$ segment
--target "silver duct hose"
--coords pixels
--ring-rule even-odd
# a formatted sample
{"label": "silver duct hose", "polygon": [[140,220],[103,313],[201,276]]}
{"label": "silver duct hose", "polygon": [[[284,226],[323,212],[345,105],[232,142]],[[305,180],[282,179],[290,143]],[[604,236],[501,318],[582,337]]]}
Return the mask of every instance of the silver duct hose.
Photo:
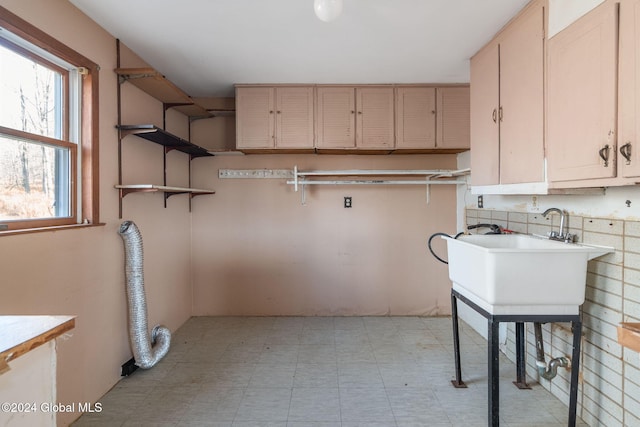
{"label": "silver duct hose", "polygon": [[131,221],[125,221],[120,226],[119,233],[124,242],[125,256],[125,273],[128,310],[129,335],[136,366],[146,370],[152,367],[167,354],[170,345],[171,333],[169,329],[161,325],[156,325],[153,329],[149,339],[148,330],[146,300],[144,286],[142,237],[135,223]]}

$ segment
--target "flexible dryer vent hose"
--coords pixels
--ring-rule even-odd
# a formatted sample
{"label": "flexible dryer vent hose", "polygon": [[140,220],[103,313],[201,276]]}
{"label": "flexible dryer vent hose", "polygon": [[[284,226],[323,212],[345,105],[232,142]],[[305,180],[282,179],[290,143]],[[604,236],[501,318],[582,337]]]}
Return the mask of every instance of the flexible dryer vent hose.
{"label": "flexible dryer vent hose", "polygon": [[143,369],[148,369],[152,367],[168,353],[171,336],[170,330],[162,325],[156,325],[153,329],[149,338],[148,330],[146,300],[144,287],[142,235],[133,221],[125,221],[120,226],[119,233],[124,242],[125,256],[125,273],[128,308],[129,336],[136,365]]}

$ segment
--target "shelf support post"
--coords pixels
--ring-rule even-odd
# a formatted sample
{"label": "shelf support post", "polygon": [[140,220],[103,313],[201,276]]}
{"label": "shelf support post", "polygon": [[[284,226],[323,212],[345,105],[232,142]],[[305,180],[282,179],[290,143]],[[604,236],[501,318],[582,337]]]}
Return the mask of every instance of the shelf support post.
{"label": "shelf support post", "polygon": [[[123,136],[120,129],[122,119],[121,98],[121,84],[124,82],[119,79],[116,89],[117,91],[116,95],[117,97],[117,115],[118,137],[117,153],[118,169],[118,185],[122,185],[122,142]],[[116,63],[117,68],[120,68],[121,61],[120,40],[116,39]],[[119,196],[119,219],[122,219],[123,215],[123,204],[122,200],[124,195],[120,189]]]}

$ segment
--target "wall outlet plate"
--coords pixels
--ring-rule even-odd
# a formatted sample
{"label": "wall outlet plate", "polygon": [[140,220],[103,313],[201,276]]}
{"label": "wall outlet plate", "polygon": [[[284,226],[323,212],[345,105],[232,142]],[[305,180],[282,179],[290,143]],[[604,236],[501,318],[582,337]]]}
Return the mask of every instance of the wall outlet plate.
{"label": "wall outlet plate", "polygon": [[352,206],[352,197],[348,196],[345,196],[344,199],[344,208],[351,208]]}
{"label": "wall outlet plate", "polygon": [[479,208],[483,208],[483,196],[481,195],[479,195],[477,201],[477,207]]}

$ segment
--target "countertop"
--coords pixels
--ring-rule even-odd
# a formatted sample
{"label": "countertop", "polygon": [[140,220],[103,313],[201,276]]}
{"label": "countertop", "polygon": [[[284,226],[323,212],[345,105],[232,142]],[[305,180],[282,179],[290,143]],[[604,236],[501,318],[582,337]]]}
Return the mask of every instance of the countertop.
{"label": "countertop", "polygon": [[8,362],[54,339],[75,327],[75,316],[49,315],[10,315],[8,316],[0,316],[0,374],[8,369]]}

